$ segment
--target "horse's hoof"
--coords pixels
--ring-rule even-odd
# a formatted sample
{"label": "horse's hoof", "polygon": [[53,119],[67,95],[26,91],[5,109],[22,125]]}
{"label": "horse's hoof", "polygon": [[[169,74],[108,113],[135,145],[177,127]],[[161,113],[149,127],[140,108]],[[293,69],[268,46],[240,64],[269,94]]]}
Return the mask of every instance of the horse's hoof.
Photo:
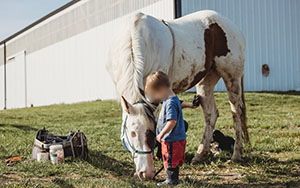
{"label": "horse's hoof", "polygon": [[196,153],[196,154],[192,160],[191,163],[192,165],[196,165],[205,160],[207,156],[208,155],[202,154],[200,154]]}
{"label": "horse's hoof", "polygon": [[200,163],[200,160],[195,157],[194,157],[191,162],[192,165],[196,165]]}
{"label": "horse's hoof", "polygon": [[243,161],[241,157],[234,157],[234,155],[231,159],[232,162],[238,163]]}

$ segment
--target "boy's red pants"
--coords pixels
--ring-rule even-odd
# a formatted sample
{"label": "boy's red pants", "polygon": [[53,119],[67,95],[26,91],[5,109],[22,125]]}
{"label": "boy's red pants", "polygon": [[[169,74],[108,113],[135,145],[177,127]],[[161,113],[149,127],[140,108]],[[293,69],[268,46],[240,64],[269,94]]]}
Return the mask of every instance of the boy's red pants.
{"label": "boy's red pants", "polygon": [[162,156],[164,164],[164,167],[165,169],[170,168],[175,168],[178,166],[182,166],[184,163],[185,157],[185,153],[186,139],[184,139],[184,140],[172,142],[166,142],[162,141],[161,143],[162,151]]}

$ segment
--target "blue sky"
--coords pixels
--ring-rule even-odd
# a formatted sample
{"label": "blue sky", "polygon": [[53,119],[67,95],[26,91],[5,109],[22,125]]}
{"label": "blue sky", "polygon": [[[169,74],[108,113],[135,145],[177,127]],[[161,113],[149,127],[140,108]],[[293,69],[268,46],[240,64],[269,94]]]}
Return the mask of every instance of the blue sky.
{"label": "blue sky", "polygon": [[42,17],[54,10],[58,8],[71,1],[72,0],[0,0],[0,9],[1,7],[0,16],[0,41],[6,38],[27,26]]}

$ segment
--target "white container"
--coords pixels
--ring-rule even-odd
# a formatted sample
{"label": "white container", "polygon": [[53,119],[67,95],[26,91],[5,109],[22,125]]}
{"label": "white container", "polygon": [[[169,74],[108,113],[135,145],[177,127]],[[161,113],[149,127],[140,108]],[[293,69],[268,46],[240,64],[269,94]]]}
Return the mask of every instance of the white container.
{"label": "white container", "polygon": [[43,150],[42,150],[38,153],[37,154],[37,161],[40,162],[44,162],[49,160],[49,153]]}
{"label": "white container", "polygon": [[[64,155],[63,146],[61,145],[51,145],[50,148],[50,155],[52,158],[52,154],[57,154],[56,155],[58,156],[53,155],[53,162],[52,159],[51,157],[51,162],[54,164],[61,163],[64,161]],[[57,158],[57,162],[56,163],[56,159],[54,159]]]}
{"label": "white container", "polygon": [[51,163],[54,164],[58,164],[58,157],[56,153],[51,153],[50,155]]}

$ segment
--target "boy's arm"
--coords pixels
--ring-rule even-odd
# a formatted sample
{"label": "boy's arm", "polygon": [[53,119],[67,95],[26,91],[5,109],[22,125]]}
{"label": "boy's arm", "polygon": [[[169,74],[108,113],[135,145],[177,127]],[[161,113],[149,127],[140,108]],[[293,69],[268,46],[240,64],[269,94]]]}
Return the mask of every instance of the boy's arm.
{"label": "boy's arm", "polygon": [[196,108],[200,105],[201,101],[200,95],[195,95],[193,99],[193,102],[192,103],[188,102],[181,101],[181,105],[182,109],[185,108],[191,108],[195,109]]}
{"label": "boy's arm", "polygon": [[184,100],[181,104],[182,109],[185,108],[195,108],[197,107],[193,105],[193,103],[188,102],[184,102]]}
{"label": "boy's arm", "polygon": [[161,143],[161,139],[163,138],[166,133],[167,133],[175,127],[177,122],[176,120],[171,119],[169,120],[168,120],[166,125],[156,138],[159,143]]}

